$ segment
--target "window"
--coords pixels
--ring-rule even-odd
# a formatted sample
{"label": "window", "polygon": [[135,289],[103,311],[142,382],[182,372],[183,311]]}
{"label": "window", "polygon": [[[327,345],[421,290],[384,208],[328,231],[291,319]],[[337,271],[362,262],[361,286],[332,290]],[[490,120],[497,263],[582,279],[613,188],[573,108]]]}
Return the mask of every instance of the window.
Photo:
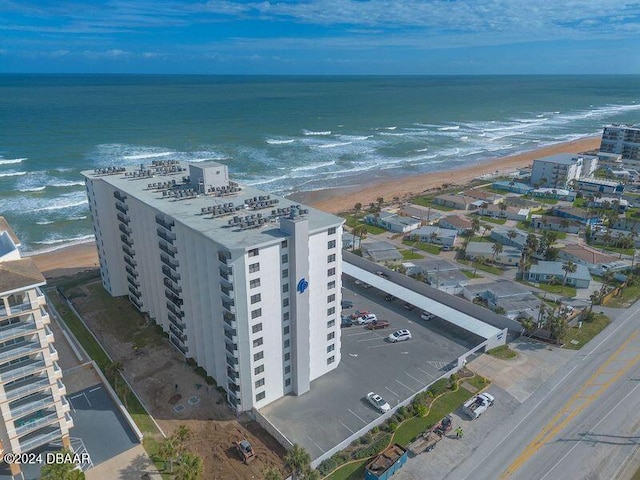
{"label": "window", "polygon": [[265,379],[263,378],[258,380],[255,383],[255,388],[257,388],[261,387],[265,385]]}
{"label": "window", "polygon": [[289,290],[289,284],[284,284],[282,287],[282,293],[287,293]]}
{"label": "window", "polygon": [[336,258],[336,255],[334,254],[329,254],[327,258],[327,262],[330,263],[335,262]]}
{"label": "window", "polygon": [[259,308],[257,309],[252,311],[251,314],[251,318],[254,319],[255,319],[261,316],[261,308]]}
{"label": "window", "polygon": [[334,326],[335,324],[335,320],[331,320],[327,322],[327,328],[330,328]]}
{"label": "window", "polygon": [[334,289],[335,287],[335,281],[330,281],[332,282],[328,282],[327,287],[327,289]]}
{"label": "window", "polygon": [[249,273],[255,273],[260,271],[260,267],[259,263],[249,264]]}
{"label": "window", "polygon": [[327,363],[328,365],[334,362],[336,357],[332,356],[327,359]]}
{"label": "window", "polygon": [[327,336],[327,341],[329,341],[335,338],[335,332],[330,332]]}
{"label": "window", "polygon": [[289,374],[291,370],[291,366],[287,365],[284,370],[285,374]]}
{"label": "window", "polygon": [[289,298],[284,298],[282,302],[282,306],[284,307],[288,307],[289,305]]}
{"label": "window", "polygon": [[288,339],[284,341],[284,348],[289,348],[290,346],[290,340]]}
{"label": "window", "polygon": [[282,272],[282,278],[288,278],[289,274],[289,273],[288,269],[284,269]]}
{"label": "window", "polygon": [[262,345],[263,343],[263,337],[261,337],[254,340],[253,341],[253,346],[254,348]]}
{"label": "window", "polygon": [[286,335],[288,335],[290,332],[290,328],[289,326],[285,326],[283,330],[283,334]]}
{"label": "window", "polygon": [[289,361],[290,359],[290,353],[286,353],[284,356],[284,361]]}
{"label": "window", "polygon": [[260,366],[255,367],[254,372],[255,375],[257,375],[264,372],[264,365],[260,365]]}
{"label": "window", "polygon": [[266,395],[265,392],[261,392],[257,394],[255,398],[256,398],[256,402],[260,401],[264,399]]}
{"label": "window", "polygon": [[251,304],[253,304],[257,303],[261,301],[261,294],[259,293],[257,294],[255,294],[250,297]]}
{"label": "window", "polygon": [[259,254],[259,250],[260,249],[256,248],[248,251],[248,256],[251,257],[257,256]]}
{"label": "window", "polygon": [[334,240],[330,240],[332,241],[329,241],[327,245],[329,249],[335,248],[336,246],[336,241]]}
{"label": "window", "polygon": [[327,315],[329,316],[334,314],[335,312],[335,307],[330,307],[327,311]]}
{"label": "window", "polygon": [[336,227],[333,227],[329,228],[327,233],[329,234],[327,235],[331,235],[336,233]]}
{"label": "window", "polygon": [[264,358],[264,354],[262,351],[257,353],[253,355],[254,361],[258,361]]}
{"label": "window", "polygon": [[288,263],[288,254],[283,254],[281,258],[283,264]]}
{"label": "window", "polygon": [[252,333],[257,333],[261,331],[262,331],[262,323],[258,323],[260,324],[253,325],[252,328]]}
{"label": "window", "polygon": [[332,268],[328,269],[327,275],[330,277],[330,276],[334,276],[335,274],[335,268]]}
{"label": "window", "polygon": [[291,379],[286,379],[285,382],[285,387],[289,387],[291,383]]}
{"label": "window", "polygon": [[250,287],[251,289],[256,288],[260,286],[260,278],[258,278],[256,279],[250,280]]}
{"label": "window", "polygon": [[281,247],[283,248],[287,248],[288,245],[288,241],[287,240],[283,240],[281,243]]}
{"label": "window", "polygon": [[327,348],[327,353],[329,353],[333,351],[334,351],[335,347],[335,344],[330,344]]}
{"label": "window", "polygon": [[283,321],[288,321],[290,317],[290,313],[288,312],[284,312],[283,315]]}
{"label": "window", "polygon": [[327,303],[330,303],[335,301],[335,294],[332,294],[327,297]]}

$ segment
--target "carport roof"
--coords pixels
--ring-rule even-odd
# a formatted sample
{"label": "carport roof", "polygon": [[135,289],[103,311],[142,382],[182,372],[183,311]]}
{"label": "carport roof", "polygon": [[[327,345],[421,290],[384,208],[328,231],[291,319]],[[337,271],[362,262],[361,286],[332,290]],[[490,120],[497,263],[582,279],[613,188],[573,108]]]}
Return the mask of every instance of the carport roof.
{"label": "carport roof", "polygon": [[421,309],[431,312],[444,320],[485,339],[495,338],[502,330],[487,323],[482,319],[489,320],[493,319],[500,323],[501,318],[496,314],[472,303],[440,291],[425,284],[414,280],[399,273],[391,272],[393,281],[388,280],[373,273],[384,268],[349,252],[343,252],[343,273],[363,281]]}

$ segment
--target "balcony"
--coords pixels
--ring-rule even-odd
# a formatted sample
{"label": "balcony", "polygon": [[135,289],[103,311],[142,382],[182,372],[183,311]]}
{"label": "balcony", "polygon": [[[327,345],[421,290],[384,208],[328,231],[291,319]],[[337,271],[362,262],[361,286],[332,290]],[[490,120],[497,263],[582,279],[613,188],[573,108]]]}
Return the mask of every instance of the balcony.
{"label": "balcony", "polygon": [[5,392],[5,396],[8,401],[16,400],[36,392],[44,390],[52,386],[48,377],[29,377],[29,378],[6,387]]}
{"label": "balcony", "polygon": [[116,202],[115,206],[117,210],[119,210],[121,213],[126,215],[128,211],[129,207],[127,205],[117,202]]}
{"label": "balcony", "polygon": [[181,343],[181,341],[173,336],[170,336],[171,343],[177,347],[182,353],[186,355],[188,348]]}
{"label": "balcony", "polygon": [[224,268],[220,268],[219,272],[221,278],[230,283],[234,282],[233,281],[233,272],[231,268],[227,266],[223,269]]}
{"label": "balcony", "polygon": [[183,343],[187,341],[187,336],[182,331],[177,328],[172,324],[171,323],[169,327],[172,334],[173,335],[179,339]]}
{"label": "balcony", "polygon": [[123,224],[119,224],[119,227],[118,227],[121,232],[127,235],[129,235],[132,233],[132,229],[129,227]]}
{"label": "balcony", "polygon": [[156,223],[164,228],[168,230],[171,230],[175,224],[173,221],[165,221],[162,217],[158,216],[156,216]]}
{"label": "balcony", "polygon": [[169,289],[165,290],[165,298],[168,300],[177,307],[179,308],[183,305],[184,301],[178,296],[174,294],[169,290],[167,290]]}
{"label": "balcony", "polygon": [[63,396],[67,394],[66,387],[62,382],[61,380],[57,380],[58,394],[61,396]]}
{"label": "balcony", "polygon": [[234,301],[232,300],[224,300],[223,298],[222,304],[223,308],[227,310],[230,313],[235,314],[235,310]]}
{"label": "balcony", "polygon": [[40,325],[45,325],[50,323],[50,317],[48,313],[45,309],[41,308],[40,311],[40,319],[35,318],[35,322],[38,327],[42,326]]}
{"label": "balcony", "polygon": [[222,285],[220,288],[221,293],[230,300],[233,300],[233,288],[229,288],[228,286]]}
{"label": "balcony", "polygon": [[137,262],[129,257],[127,256],[122,257],[124,258],[125,263],[127,263],[130,267],[134,268],[137,266]]}
{"label": "balcony", "polygon": [[126,215],[124,215],[120,213],[119,212],[116,216],[119,221],[127,226],[128,226],[130,222],[130,218]]}
{"label": "balcony", "polygon": [[126,266],[125,269],[126,271],[131,277],[136,278],[138,277],[138,273],[129,266]]}
{"label": "balcony", "polygon": [[170,232],[167,233],[166,231],[160,228],[157,228],[157,235],[161,238],[167,242],[171,244],[176,240],[176,236],[174,233]]}
{"label": "balcony", "polygon": [[231,329],[225,328],[224,330],[226,339],[235,344],[237,341],[237,333],[235,329]]}
{"label": "balcony", "polygon": [[130,295],[129,299],[137,309],[141,311],[143,305],[141,301],[135,297],[131,296]]}
{"label": "balcony", "polygon": [[[60,428],[50,427],[34,434],[27,438],[24,438],[19,441],[20,448],[20,452],[27,452],[39,447],[60,439],[62,437]],[[14,453],[18,453],[15,450]]]}
{"label": "balcony", "polygon": [[36,287],[36,292],[37,300],[40,305],[45,305],[46,303],[46,298],[44,294],[39,287]]}
{"label": "balcony", "polygon": [[8,433],[10,437],[16,436],[20,437],[26,435],[55,422],[58,422],[59,418],[56,411],[50,412],[49,410],[44,412],[40,412],[41,417],[37,414],[30,418],[23,418],[14,422],[16,426],[14,430],[8,429]]}
{"label": "balcony", "polygon": [[18,418],[42,409],[47,408],[55,404],[55,401],[51,393],[41,393],[16,401],[9,405],[11,414],[11,418]]}
{"label": "balcony", "polygon": [[227,312],[224,312],[223,317],[225,324],[232,328],[236,328],[236,320],[235,315],[232,314]]}
{"label": "balcony", "polygon": [[26,356],[36,353],[46,348],[38,341],[27,341],[25,340],[0,348],[0,363],[3,363],[19,357]]}
{"label": "balcony", "polygon": [[221,252],[218,252],[218,257],[219,261],[225,265],[228,265],[228,260],[232,259],[231,258],[231,256],[230,252],[223,251],[219,251]]}
{"label": "balcony", "polygon": [[176,327],[181,331],[185,329],[186,327],[185,323],[181,320],[175,316],[169,313],[168,316],[169,321]]}
{"label": "balcony", "polygon": [[118,191],[114,191],[113,196],[118,200],[122,202],[125,202],[127,198],[127,196],[123,194]]}
{"label": "balcony", "polygon": [[180,286],[176,286],[167,278],[163,278],[163,283],[170,291],[176,295],[180,295],[181,292],[182,294],[182,289]]}
{"label": "balcony", "polygon": [[167,254],[173,258],[174,258],[176,253],[177,253],[177,249],[175,247],[167,245],[167,244],[163,242],[159,242],[159,248]]}
{"label": "balcony", "polygon": [[239,373],[232,368],[228,366],[227,369],[227,374],[228,378],[230,378],[236,384],[239,377]]}
{"label": "balcony", "polygon": [[226,354],[227,366],[235,371],[239,371],[239,368],[238,359],[232,356]]}
{"label": "balcony", "polygon": [[140,299],[141,295],[141,291],[140,293],[136,288],[131,285],[129,285],[128,288],[128,290],[135,298]]}
{"label": "balcony", "polygon": [[225,340],[225,347],[228,352],[235,355],[235,352],[237,352],[238,348],[237,349],[237,344],[233,343],[228,342],[230,341]]}
{"label": "balcony", "polygon": [[168,256],[164,254],[161,254],[161,261],[166,265],[172,269],[175,270],[179,267],[179,262],[175,260],[173,260]]}
{"label": "balcony", "polygon": [[44,329],[46,338],[49,343],[55,342],[54,341],[54,337],[53,333],[48,326],[45,326]]}
{"label": "balcony", "polygon": [[135,256],[135,252],[125,245],[122,245],[122,251],[127,255],[132,258]]}
{"label": "balcony", "polygon": [[176,307],[173,303],[169,302],[166,302],[167,309],[171,312],[178,317],[183,318],[185,315],[184,311],[183,311]]}
{"label": "balcony", "polygon": [[34,320],[33,315],[30,315],[27,322],[22,321],[0,328],[0,342],[3,342],[9,339],[21,336],[32,334],[36,332],[38,328]]}
{"label": "balcony", "polygon": [[0,382],[4,383],[16,380],[23,377],[39,372],[47,368],[46,363],[42,360],[33,360],[9,365],[0,369]]}
{"label": "balcony", "polygon": [[31,302],[29,296],[25,295],[22,303],[8,304],[9,309],[8,313],[5,309],[5,314],[3,315],[0,311],[0,316],[11,316],[24,312],[38,308],[38,306]]}
{"label": "balcony", "polygon": [[175,283],[179,283],[178,282],[181,278],[179,274],[172,274],[172,270],[168,267],[166,266],[162,266],[162,271],[164,275]]}
{"label": "balcony", "polygon": [[123,235],[120,236],[122,242],[129,247],[133,247],[134,245],[133,241],[130,240],[129,237],[123,234]]}
{"label": "balcony", "polygon": [[59,360],[59,356],[57,351],[52,343],[48,345],[49,351],[49,355],[51,360],[54,361],[54,362]]}
{"label": "balcony", "polygon": [[132,277],[129,275],[127,275],[127,280],[132,286],[136,288],[136,289],[140,287],[140,283],[133,277]]}

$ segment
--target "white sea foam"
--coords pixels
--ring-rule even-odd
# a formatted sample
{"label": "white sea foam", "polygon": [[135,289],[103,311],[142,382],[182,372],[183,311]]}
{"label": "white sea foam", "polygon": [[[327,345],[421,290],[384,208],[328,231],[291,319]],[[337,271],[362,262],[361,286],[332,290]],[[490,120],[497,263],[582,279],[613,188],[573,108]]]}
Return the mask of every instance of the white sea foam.
{"label": "white sea foam", "polygon": [[351,142],[338,142],[334,143],[330,143],[326,144],[315,145],[315,147],[320,148],[332,148],[349,145],[353,143]]}
{"label": "white sea foam", "polygon": [[60,182],[56,182],[47,184],[47,186],[52,187],[57,187],[64,188],[62,187],[80,186],[84,186],[85,184],[84,182],[80,181],[58,181]]}
{"label": "white sea foam", "polygon": [[5,177],[22,176],[27,174],[26,170],[21,172],[10,172],[0,173],[0,177]]}
{"label": "white sea foam", "polygon": [[[47,240],[40,242],[34,242],[35,244],[47,245],[49,247],[27,252],[26,251],[25,256],[30,256],[53,252],[54,251],[72,246],[87,243],[91,243],[95,241],[95,235],[83,235],[81,236],[73,237]],[[51,243],[44,243],[49,242]]]}
{"label": "white sea foam", "polygon": [[306,130],[307,129],[303,130],[303,134],[307,136],[326,136],[331,135],[332,132],[330,131],[314,131]]}
{"label": "white sea foam", "polygon": [[42,220],[44,221],[39,221],[35,222],[36,224],[41,225],[47,225],[52,224],[55,222],[51,220]]}
{"label": "white sea foam", "polygon": [[439,127],[438,130],[441,131],[448,131],[459,130],[460,128],[459,124],[454,126],[449,126]]}
{"label": "white sea foam", "polygon": [[296,140],[292,139],[283,140],[275,139],[267,139],[266,142],[267,143],[272,145],[289,144],[294,142]]}
{"label": "white sea foam", "polygon": [[41,186],[39,187],[35,187],[19,188],[18,191],[23,192],[37,192],[42,191],[47,187],[45,186]]}
{"label": "white sea foam", "polygon": [[63,203],[59,204],[51,205],[44,207],[32,209],[31,211],[48,211],[66,209],[75,207],[89,203],[87,199],[78,201]]}
{"label": "white sea foam", "polygon": [[18,158],[16,159],[0,159],[0,165],[18,164],[28,159],[26,158]]}
{"label": "white sea foam", "polygon": [[393,130],[397,129],[397,126],[392,126],[388,127],[384,127],[388,130]]}
{"label": "white sea foam", "polygon": [[73,237],[60,238],[58,237],[52,237],[48,239],[40,241],[36,241],[32,243],[44,245],[53,245],[63,243],[71,243],[73,242],[82,243],[95,238],[93,234],[88,235],[84,235]]}
{"label": "white sea foam", "polygon": [[82,215],[78,216],[71,216],[66,218],[66,220],[72,221],[81,220],[88,218],[86,215]]}
{"label": "white sea foam", "polygon": [[157,153],[145,153],[129,155],[126,155],[122,157],[125,160],[137,160],[149,158],[156,158],[163,157],[171,155],[175,152],[159,152]]}
{"label": "white sea foam", "polygon": [[330,166],[335,165],[336,161],[330,161],[322,163],[304,166],[302,166],[291,169],[291,172],[310,171]]}

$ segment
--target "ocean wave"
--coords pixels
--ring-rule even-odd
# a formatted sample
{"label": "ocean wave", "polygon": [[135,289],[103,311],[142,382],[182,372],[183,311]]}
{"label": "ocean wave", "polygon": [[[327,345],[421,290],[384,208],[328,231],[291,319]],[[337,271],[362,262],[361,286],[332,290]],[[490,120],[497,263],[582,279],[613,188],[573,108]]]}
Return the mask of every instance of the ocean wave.
{"label": "ocean wave", "polygon": [[51,220],[42,220],[44,221],[40,221],[34,222],[38,225],[47,225],[52,224],[55,222]]}
{"label": "ocean wave", "polygon": [[315,170],[321,168],[330,166],[335,165],[336,161],[330,161],[322,163],[304,166],[302,166],[291,169],[291,172],[295,172],[306,171]]}
{"label": "ocean wave", "polygon": [[439,127],[438,130],[441,131],[450,131],[459,130],[460,128],[459,124],[454,126],[449,126]]}
{"label": "ocean wave", "polygon": [[384,127],[385,129],[390,130],[396,130],[397,128],[397,126],[390,126],[388,127]]}
{"label": "ocean wave", "polygon": [[59,181],[61,182],[56,182],[47,184],[46,186],[51,187],[57,187],[61,188],[75,186],[85,186],[85,182],[81,181]]}
{"label": "ocean wave", "polygon": [[39,187],[33,187],[19,188],[18,191],[23,192],[37,192],[42,191],[47,187],[45,186],[41,186]]}
{"label": "ocean wave", "polygon": [[26,158],[18,158],[16,159],[0,159],[0,165],[18,164],[28,159]]}
{"label": "ocean wave", "polygon": [[331,143],[325,144],[315,145],[316,148],[332,148],[349,145],[353,143],[351,142],[338,142],[336,143]]}
{"label": "ocean wave", "polygon": [[330,131],[314,131],[306,130],[307,129],[303,130],[303,135],[310,136],[327,136],[332,134],[332,132]]}
{"label": "ocean wave", "polygon": [[76,207],[81,205],[88,204],[88,199],[83,200],[79,201],[60,204],[37,208],[30,210],[33,211],[46,211],[66,209]]}
{"label": "ocean wave", "polygon": [[122,157],[125,160],[137,160],[149,158],[157,158],[162,157],[169,156],[174,154],[174,152],[160,152],[158,153],[145,153],[129,155],[126,155]]}
{"label": "ocean wave", "polygon": [[47,245],[49,247],[25,252],[24,256],[30,256],[48,253],[76,245],[95,242],[95,237],[92,233],[91,235],[85,235],[63,239],[62,238],[49,240],[50,243],[44,243],[48,241],[38,242],[32,242],[36,244]]}
{"label": "ocean wave", "polygon": [[66,220],[73,221],[86,219],[89,218],[85,215],[82,215],[78,216],[71,216],[66,218]]}
{"label": "ocean wave", "polygon": [[0,177],[5,177],[22,176],[27,174],[26,170],[21,172],[10,172],[0,173]]}
{"label": "ocean wave", "polygon": [[46,240],[37,241],[32,242],[36,244],[47,245],[53,245],[63,243],[79,242],[81,243],[85,241],[95,239],[95,237],[92,233],[88,235],[83,235],[74,237],[58,238],[54,237]]}
{"label": "ocean wave", "polygon": [[265,143],[273,145],[288,144],[292,143],[296,140],[292,139],[283,140],[275,139],[267,139]]}

